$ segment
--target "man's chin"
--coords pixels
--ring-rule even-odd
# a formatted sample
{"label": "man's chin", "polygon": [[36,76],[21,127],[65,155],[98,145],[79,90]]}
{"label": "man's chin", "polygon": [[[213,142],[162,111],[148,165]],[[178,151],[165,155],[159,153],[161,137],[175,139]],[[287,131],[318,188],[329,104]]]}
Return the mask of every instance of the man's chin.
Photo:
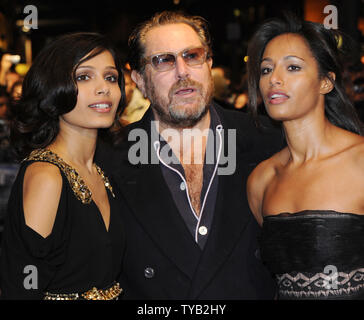
{"label": "man's chin", "polygon": [[170,119],[169,124],[171,127],[178,128],[191,128],[195,126],[201,119],[202,118],[197,119],[193,118],[187,118],[185,119],[178,120],[176,119]]}
{"label": "man's chin", "polygon": [[208,107],[205,107],[201,110],[196,110],[189,109],[190,107],[182,106],[184,107],[173,108],[175,109],[170,109],[170,119],[174,126],[187,128],[192,127],[195,125],[204,117],[208,110]]}

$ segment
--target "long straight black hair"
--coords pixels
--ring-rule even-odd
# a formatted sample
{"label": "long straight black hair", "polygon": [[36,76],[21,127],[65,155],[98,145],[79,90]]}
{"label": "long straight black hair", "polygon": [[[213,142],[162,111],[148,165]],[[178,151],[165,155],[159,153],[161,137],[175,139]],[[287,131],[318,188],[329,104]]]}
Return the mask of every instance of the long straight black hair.
{"label": "long straight black hair", "polygon": [[[263,54],[268,43],[274,38],[280,35],[290,33],[299,35],[304,39],[317,63],[319,71],[319,77],[326,77],[333,83],[334,87],[332,91],[325,95],[325,113],[327,118],[332,124],[355,133],[362,135],[364,134],[363,126],[352,103],[346,93],[343,81],[344,53],[340,48],[342,41],[350,40],[347,36],[336,30],[331,30],[327,29],[321,24],[302,20],[291,14],[287,13],[283,18],[275,18],[268,20],[260,25],[249,42],[248,51],[248,63],[247,67],[248,73],[249,105],[250,110],[256,120],[257,118],[257,98],[259,94],[260,67]],[[329,72],[333,72],[336,76],[335,80],[330,77]]]}

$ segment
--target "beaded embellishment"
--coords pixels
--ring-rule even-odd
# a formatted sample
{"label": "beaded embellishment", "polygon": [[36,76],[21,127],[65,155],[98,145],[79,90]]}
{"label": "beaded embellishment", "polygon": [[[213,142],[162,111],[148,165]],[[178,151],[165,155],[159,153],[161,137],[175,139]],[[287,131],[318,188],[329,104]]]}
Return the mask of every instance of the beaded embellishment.
{"label": "beaded embellishment", "polygon": [[80,300],[78,299],[85,300],[117,300],[119,296],[123,290],[120,286],[120,284],[116,282],[110,288],[106,289],[98,289],[94,287],[86,292],[79,294],[80,293],[61,294],[57,294],[46,292],[43,299],[46,300]]}
{"label": "beaded embellishment", "polygon": [[[47,149],[37,149],[32,151],[28,157],[22,161],[39,161],[48,162],[54,164],[62,170],[66,177],[76,197],[84,204],[89,204],[92,199],[92,193],[87,186],[76,170],[69,165],[61,158],[58,155]],[[115,197],[113,192],[112,187],[107,177],[105,176],[103,171],[94,163],[95,168],[102,179],[106,188],[110,191],[113,197]]]}

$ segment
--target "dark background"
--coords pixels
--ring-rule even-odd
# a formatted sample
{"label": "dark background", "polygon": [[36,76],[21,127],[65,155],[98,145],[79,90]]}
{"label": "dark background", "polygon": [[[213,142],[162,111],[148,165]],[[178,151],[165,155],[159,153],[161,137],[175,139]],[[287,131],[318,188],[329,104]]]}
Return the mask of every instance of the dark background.
{"label": "dark background", "polygon": [[[245,68],[244,58],[248,41],[258,24],[270,17],[279,16],[286,10],[293,11],[299,16],[309,18],[319,14],[325,4],[333,4],[337,6],[339,15],[339,28],[350,34],[360,45],[362,37],[357,27],[359,19],[364,11],[364,1],[360,0],[332,1],[310,0],[293,1],[277,0],[272,1],[262,0],[217,1],[193,0],[154,0],[144,1],[132,0],[128,1],[120,0],[84,1],[86,0],[61,1],[33,0],[29,1],[17,0],[0,0],[0,10],[5,16],[9,29],[9,47],[14,53],[21,54],[24,60],[24,37],[31,39],[32,45],[33,59],[45,44],[61,34],[76,31],[94,31],[103,33],[109,36],[118,47],[123,55],[126,56],[127,48],[127,40],[130,32],[136,24],[150,17],[153,13],[164,10],[182,10],[190,14],[201,15],[209,21],[213,39],[214,61],[215,65],[225,65],[232,70],[231,79],[238,81]],[[24,7],[30,4],[36,6],[38,10],[38,29],[33,29],[25,34],[15,23],[24,19],[28,15],[23,12]]]}

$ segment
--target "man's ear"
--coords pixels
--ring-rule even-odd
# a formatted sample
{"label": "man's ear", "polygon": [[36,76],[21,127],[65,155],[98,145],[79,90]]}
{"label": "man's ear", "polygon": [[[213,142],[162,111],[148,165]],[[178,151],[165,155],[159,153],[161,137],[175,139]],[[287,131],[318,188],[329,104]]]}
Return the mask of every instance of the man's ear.
{"label": "man's ear", "polygon": [[131,75],[132,80],[136,83],[138,88],[142,93],[145,99],[147,97],[145,88],[145,84],[144,77],[139,73],[135,70],[132,70]]}
{"label": "man's ear", "polygon": [[321,82],[320,93],[322,94],[326,94],[332,91],[334,87],[334,84],[336,77],[335,73],[331,72],[327,72],[329,73],[323,78]]}

